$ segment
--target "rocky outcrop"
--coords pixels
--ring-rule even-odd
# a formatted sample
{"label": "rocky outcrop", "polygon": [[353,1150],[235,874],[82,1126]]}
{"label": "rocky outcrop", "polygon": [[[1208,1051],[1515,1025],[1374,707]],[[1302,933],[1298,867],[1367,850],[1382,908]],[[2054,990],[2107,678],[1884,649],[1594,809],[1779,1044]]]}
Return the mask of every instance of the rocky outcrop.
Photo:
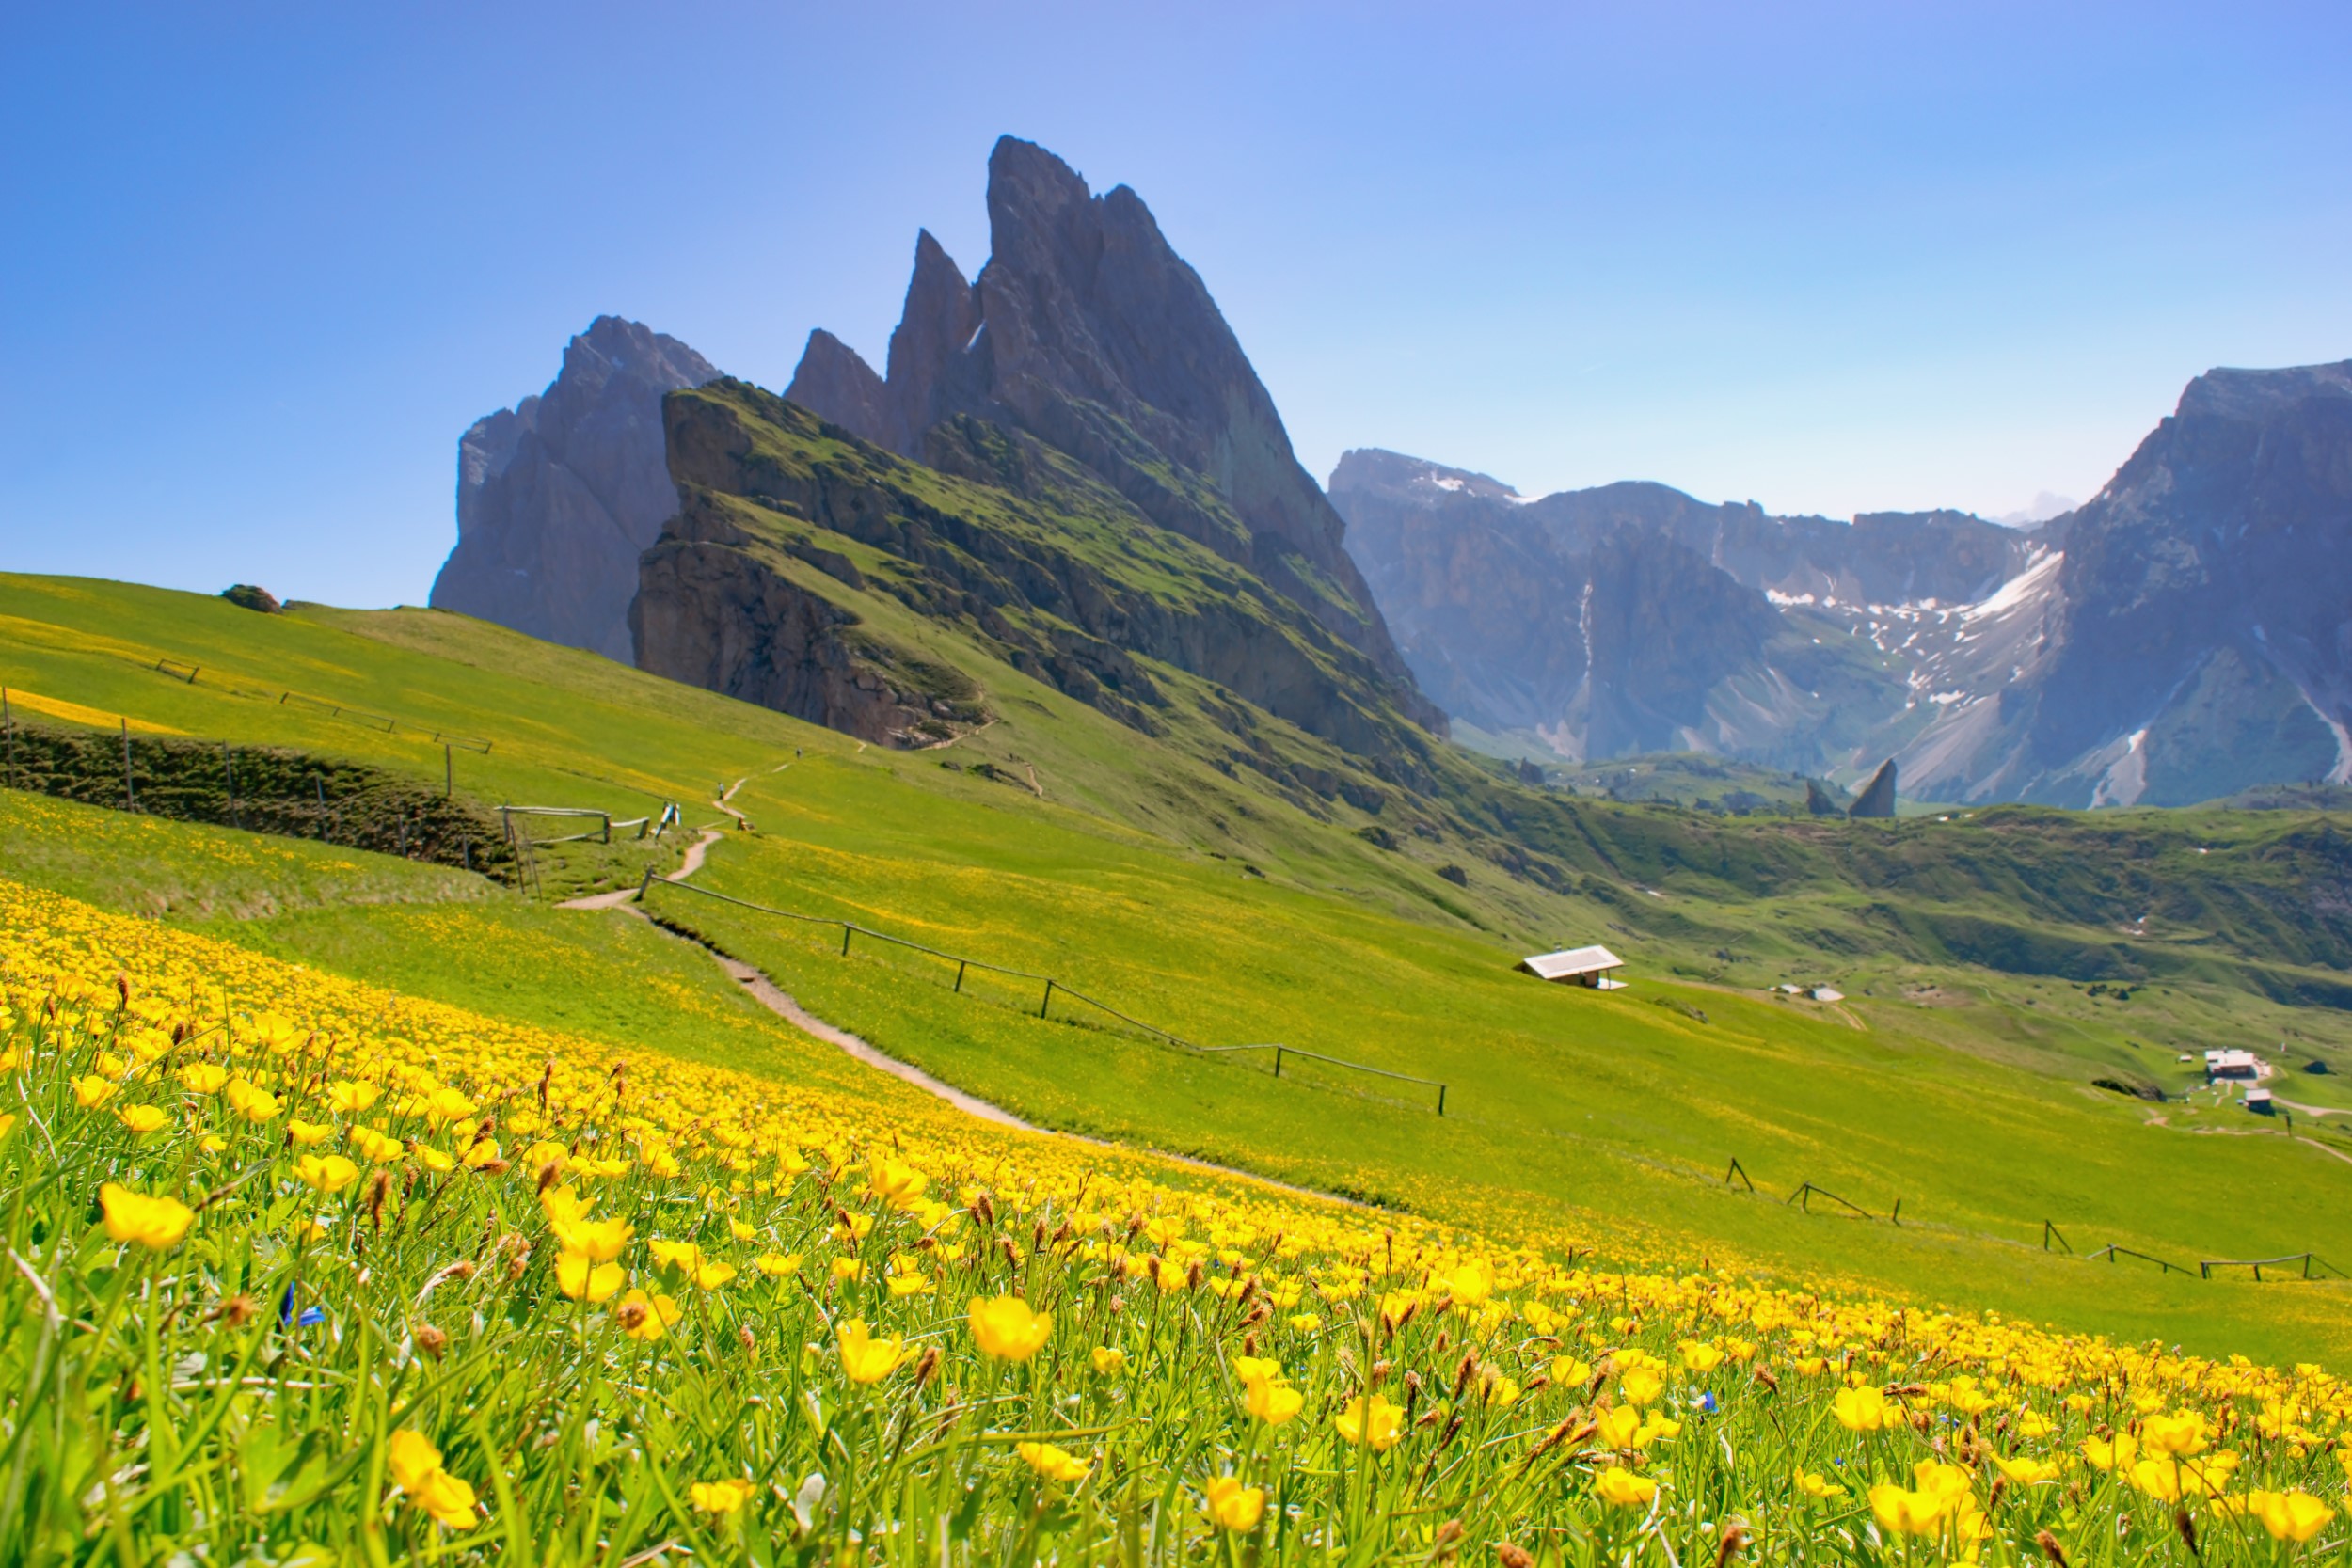
{"label": "rocky outcrop", "polygon": [[1896,816],[1898,768],[1896,761],[1891,758],[1883,763],[1855,799],[1846,814],[1849,817],[1891,819]]}
{"label": "rocky outcrop", "polygon": [[478,420],[460,440],[457,499],[458,541],[431,589],[431,605],[490,620],[533,636],[628,660],[628,606],[637,590],[638,560],[677,508],[665,465],[660,404],[663,393],[709,382],[720,372],[686,344],[635,323],[605,315],[569,342],[560,372],[545,392]]}
{"label": "rocky outcrop", "polygon": [[2003,593],[2010,620],[2031,613],[2037,640],[2014,659],[1952,657],[1942,678],[1969,695],[1911,748],[1932,770],[1926,779],[1906,757],[1915,794],[1933,788],[1941,799],[2029,799],[2067,804],[2181,804],[2222,796],[2263,783],[2352,780],[2352,362],[2278,370],[2215,370],[2190,383],[2177,405],[2092,500],[2060,521],[2059,550]]}
{"label": "rocky outcrop", "polygon": [[[1168,730],[1168,669],[1218,689],[1192,698],[1233,742],[1224,760],[1300,782],[1291,761],[1264,743],[1254,708],[1327,741],[1391,783],[1429,780],[1431,737],[1397,711],[1380,671],[1302,610],[1214,553],[1157,530],[1089,471],[1030,436],[961,415],[928,433],[928,466],[839,436],[840,427],[755,387],[726,380],[668,399],[669,463],[681,493],[681,513],[644,559],[633,621],[640,666],[897,745],[919,744],[981,719],[980,679],[882,634],[876,625],[909,610],[954,630],[966,645],[1151,736]],[[1327,798],[1375,799],[1327,768],[1299,786]]]}
{"label": "rocky outcrop", "polygon": [[[1194,541],[1247,570],[1369,661],[1399,707],[1425,724],[1442,726],[1442,716],[1422,698],[1343,541],[1344,523],[1295,458],[1272,401],[1199,277],[1173,252],[1140,198],[1122,185],[1098,198],[1066,164],[1036,145],[1005,137],[991,153],[988,194],[993,256],[972,283],[927,231],[920,236],[901,321],[891,341],[882,419],[866,426],[900,455],[930,460],[932,432],[952,417],[972,417],[1026,434],[1083,466],[1151,523]],[[805,405],[830,421],[854,431],[866,415],[829,390],[850,381],[836,370],[807,366]]]}
{"label": "rocky outcrop", "polygon": [[825,329],[812,330],[792,381],[784,395],[866,441],[886,445],[889,425],[888,392],[881,376],[853,350]]}

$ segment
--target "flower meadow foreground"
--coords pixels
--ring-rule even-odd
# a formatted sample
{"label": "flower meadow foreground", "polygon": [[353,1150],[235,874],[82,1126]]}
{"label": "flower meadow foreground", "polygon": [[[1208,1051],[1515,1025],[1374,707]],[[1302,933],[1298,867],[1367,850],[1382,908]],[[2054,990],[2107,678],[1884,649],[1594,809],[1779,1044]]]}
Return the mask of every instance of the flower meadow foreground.
{"label": "flower meadow foreground", "polygon": [[425,1004],[0,881],[0,1159],[8,1257],[0,1294],[0,1562],[247,1563],[508,1560],[519,1563],[1204,1561],[1724,1562],[2269,1562],[2346,1559],[2351,1388],[2313,1367],[2285,1371],[1705,1275],[1611,1274],[1380,1213],[1321,1203],[1063,1140],[986,1129],[879,1080],[871,1101],[630,1053]]}

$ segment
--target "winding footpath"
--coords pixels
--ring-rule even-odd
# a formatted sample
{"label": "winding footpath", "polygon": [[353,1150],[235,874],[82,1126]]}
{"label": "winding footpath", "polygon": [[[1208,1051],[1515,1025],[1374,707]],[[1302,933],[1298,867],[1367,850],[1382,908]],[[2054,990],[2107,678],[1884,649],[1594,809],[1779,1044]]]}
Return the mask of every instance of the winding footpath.
{"label": "winding footpath", "polygon": [[[752,998],[795,1028],[978,1119],[1011,1130],[1071,1140],[1121,1152],[1149,1154],[1199,1171],[1239,1180],[1288,1194],[1354,1209],[1372,1208],[1357,1199],[1282,1181],[1248,1170],[1163,1149],[1134,1147],[1083,1134],[1039,1127],[1007,1110],[953,1086],[810,1013],[762,971],[656,922],[636,905],[641,888],[625,888],[561,902],[557,908],[586,911],[618,910],[673,939],[704,950]],[[724,836],[718,829],[705,829],[687,851],[680,868],[658,879],[680,883],[703,868],[709,846]],[[739,778],[713,804],[746,828],[749,821],[728,802],[747,780]]]}

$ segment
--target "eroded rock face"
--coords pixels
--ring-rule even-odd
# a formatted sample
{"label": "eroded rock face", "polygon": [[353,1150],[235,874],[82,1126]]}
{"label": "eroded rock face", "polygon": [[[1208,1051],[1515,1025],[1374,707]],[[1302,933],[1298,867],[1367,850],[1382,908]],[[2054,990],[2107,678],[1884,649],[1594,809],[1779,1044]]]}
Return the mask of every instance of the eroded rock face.
{"label": "eroded rock face", "polygon": [[[1444,720],[1420,694],[1343,541],[1344,523],[1295,457],[1274,404],[1200,279],[1169,246],[1141,198],[1123,185],[1097,198],[1067,165],[1036,145],[1004,137],[991,154],[988,197],[993,255],[973,283],[927,232],[920,236],[901,322],[892,340],[879,442],[908,457],[926,458],[930,433],[953,416],[971,416],[1028,434],[1085,466],[1152,522],[1201,544],[1249,571],[1371,661],[1403,709],[1428,726]],[[812,369],[793,385],[824,401],[803,403],[822,418],[855,431],[863,412],[827,390],[844,378]]]}
{"label": "eroded rock face", "polygon": [[687,345],[639,324],[606,315],[570,341],[558,375],[545,392],[478,420],[460,440],[457,500],[458,542],[433,584],[430,604],[501,624],[536,637],[630,660],[628,605],[637,591],[638,560],[677,508],[666,467],[660,404],[663,393],[714,380],[719,372]]}
{"label": "eroded rock face", "polygon": [[2058,587],[2064,605],[2058,649],[2029,693],[2028,756],[2039,772],[2079,777],[2120,742],[2125,749],[2097,773],[2093,787],[2121,803],[2185,804],[2260,783],[2352,779],[2352,389],[2350,362],[2270,371],[2217,370],[2198,378],[2102,492],[2070,518]]}

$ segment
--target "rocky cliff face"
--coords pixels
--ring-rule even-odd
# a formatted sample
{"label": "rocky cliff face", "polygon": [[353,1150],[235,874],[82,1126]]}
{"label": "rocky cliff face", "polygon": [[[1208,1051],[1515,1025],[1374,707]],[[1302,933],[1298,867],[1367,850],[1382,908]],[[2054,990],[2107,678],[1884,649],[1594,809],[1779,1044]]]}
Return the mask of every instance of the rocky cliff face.
{"label": "rocky cliff face", "polygon": [[[644,560],[632,621],[639,666],[898,746],[923,746],[986,720],[990,669],[1009,668],[1092,705],[1142,734],[1223,735],[1217,758],[1328,799],[1361,789],[1330,770],[1303,772],[1261,735],[1267,715],[1329,743],[1391,783],[1426,784],[1434,741],[1397,709],[1386,675],[1306,610],[1205,547],[1152,524],[1089,468],[1029,435],[960,414],[930,428],[923,465],[898,457],[792,403],[741,383],[723,381],[667,399],[668,453],[682,509]],[[911,613],[977,657],[964,658],[921,650],[903,629]]]}
{"label": "rocky cliff face", "polygon": [[1961,649],[1947,662],[1945,678],[1964,696],[1913,745],[1931,769],[1905,759],[1915,793],[1966,799],[2022,798],[2067,803],[2179,804],[2221,796],[2257,784],[2352,778],[2352,362],[2271,371],[2217,370],[2191,382],[2177,405],[2092,500],[2063,520],[2062,550],[2005,590],[2005,619],[2032,626],[2033,641],[2004,661]]}
{"label": "rocky cliff face", "polygon": [[988,194],[993,256],[972,283],[928,232],[922,233],[879,408],[835,390],[866,383],[836,365],[838,343],[815,341],[789,395],[829,421],[911,458],[932,459],[931,432],[961,415],[1028,435],[1081,465],[1150,522],[1214,550],[1305,611],[1370,663],[1399,706],[1423,723],[1442,726],[1442,716],[1422,700],[1343,539],[1345,525],[1295,458],[1273,404],[1200,279],[1171,249],[1141,198],[1123,185],[1097,198],[1067,165],[1036,145],[1005,137],[991,153]]}
{"label": "rocky cliff face", "polygon": [[1866,526],[1770,516],[1752,504],[1711,507],[1661,484],[1634,483],[1528,499],[1492,478],[1382,451],[1350,451],[1331,478],[1331,497],[1350,523],[1349,542],[1425,690],[1453,715],[1486,731],[1532,735],[1574,761],[1668,751],[1715,751],[1804,772],[1837,767],[1867,729],[1901,710],[1905,694],[1865,628],[1869,594],[1999,581],[2008,531],[1960,516],[1875,517]]}
{"label": "rocky cliff face", "polygon": [[2216,371],[2201,378],[2092,502],[2029,531],[1951,512],[1863,515],[1851,522],[1768,515],[1753,504],[1710,507],[1659,484],[1624,484],[1530,499],[1489,478],[1384,452],[1347,453],[1331,484],[1357,556],[1423,686],[1452,713],[1482,728],[1536,735],[1571,758],[1699,749],[1801,770],[1823,766],[1857,782],[1891,752],[1915,798],[1946,800],[2023,800],[2067,805],[2192,803],[2266,783],[2352,778],[2352,363],[2276,371]]}
{"label": "rocky cliff face", "polygon": [[460,440],[457,499],[458,541],[433,584],[430,604],[500,623],[540,638],[630,659],[628,607],[637,589],[638,559],[677,507],[665,465],[660,403],[664,392],[708,383],[720,372],[687,345],[637,324],[606,315],[569,342],[558,375],[545,392],[478,420]]}

